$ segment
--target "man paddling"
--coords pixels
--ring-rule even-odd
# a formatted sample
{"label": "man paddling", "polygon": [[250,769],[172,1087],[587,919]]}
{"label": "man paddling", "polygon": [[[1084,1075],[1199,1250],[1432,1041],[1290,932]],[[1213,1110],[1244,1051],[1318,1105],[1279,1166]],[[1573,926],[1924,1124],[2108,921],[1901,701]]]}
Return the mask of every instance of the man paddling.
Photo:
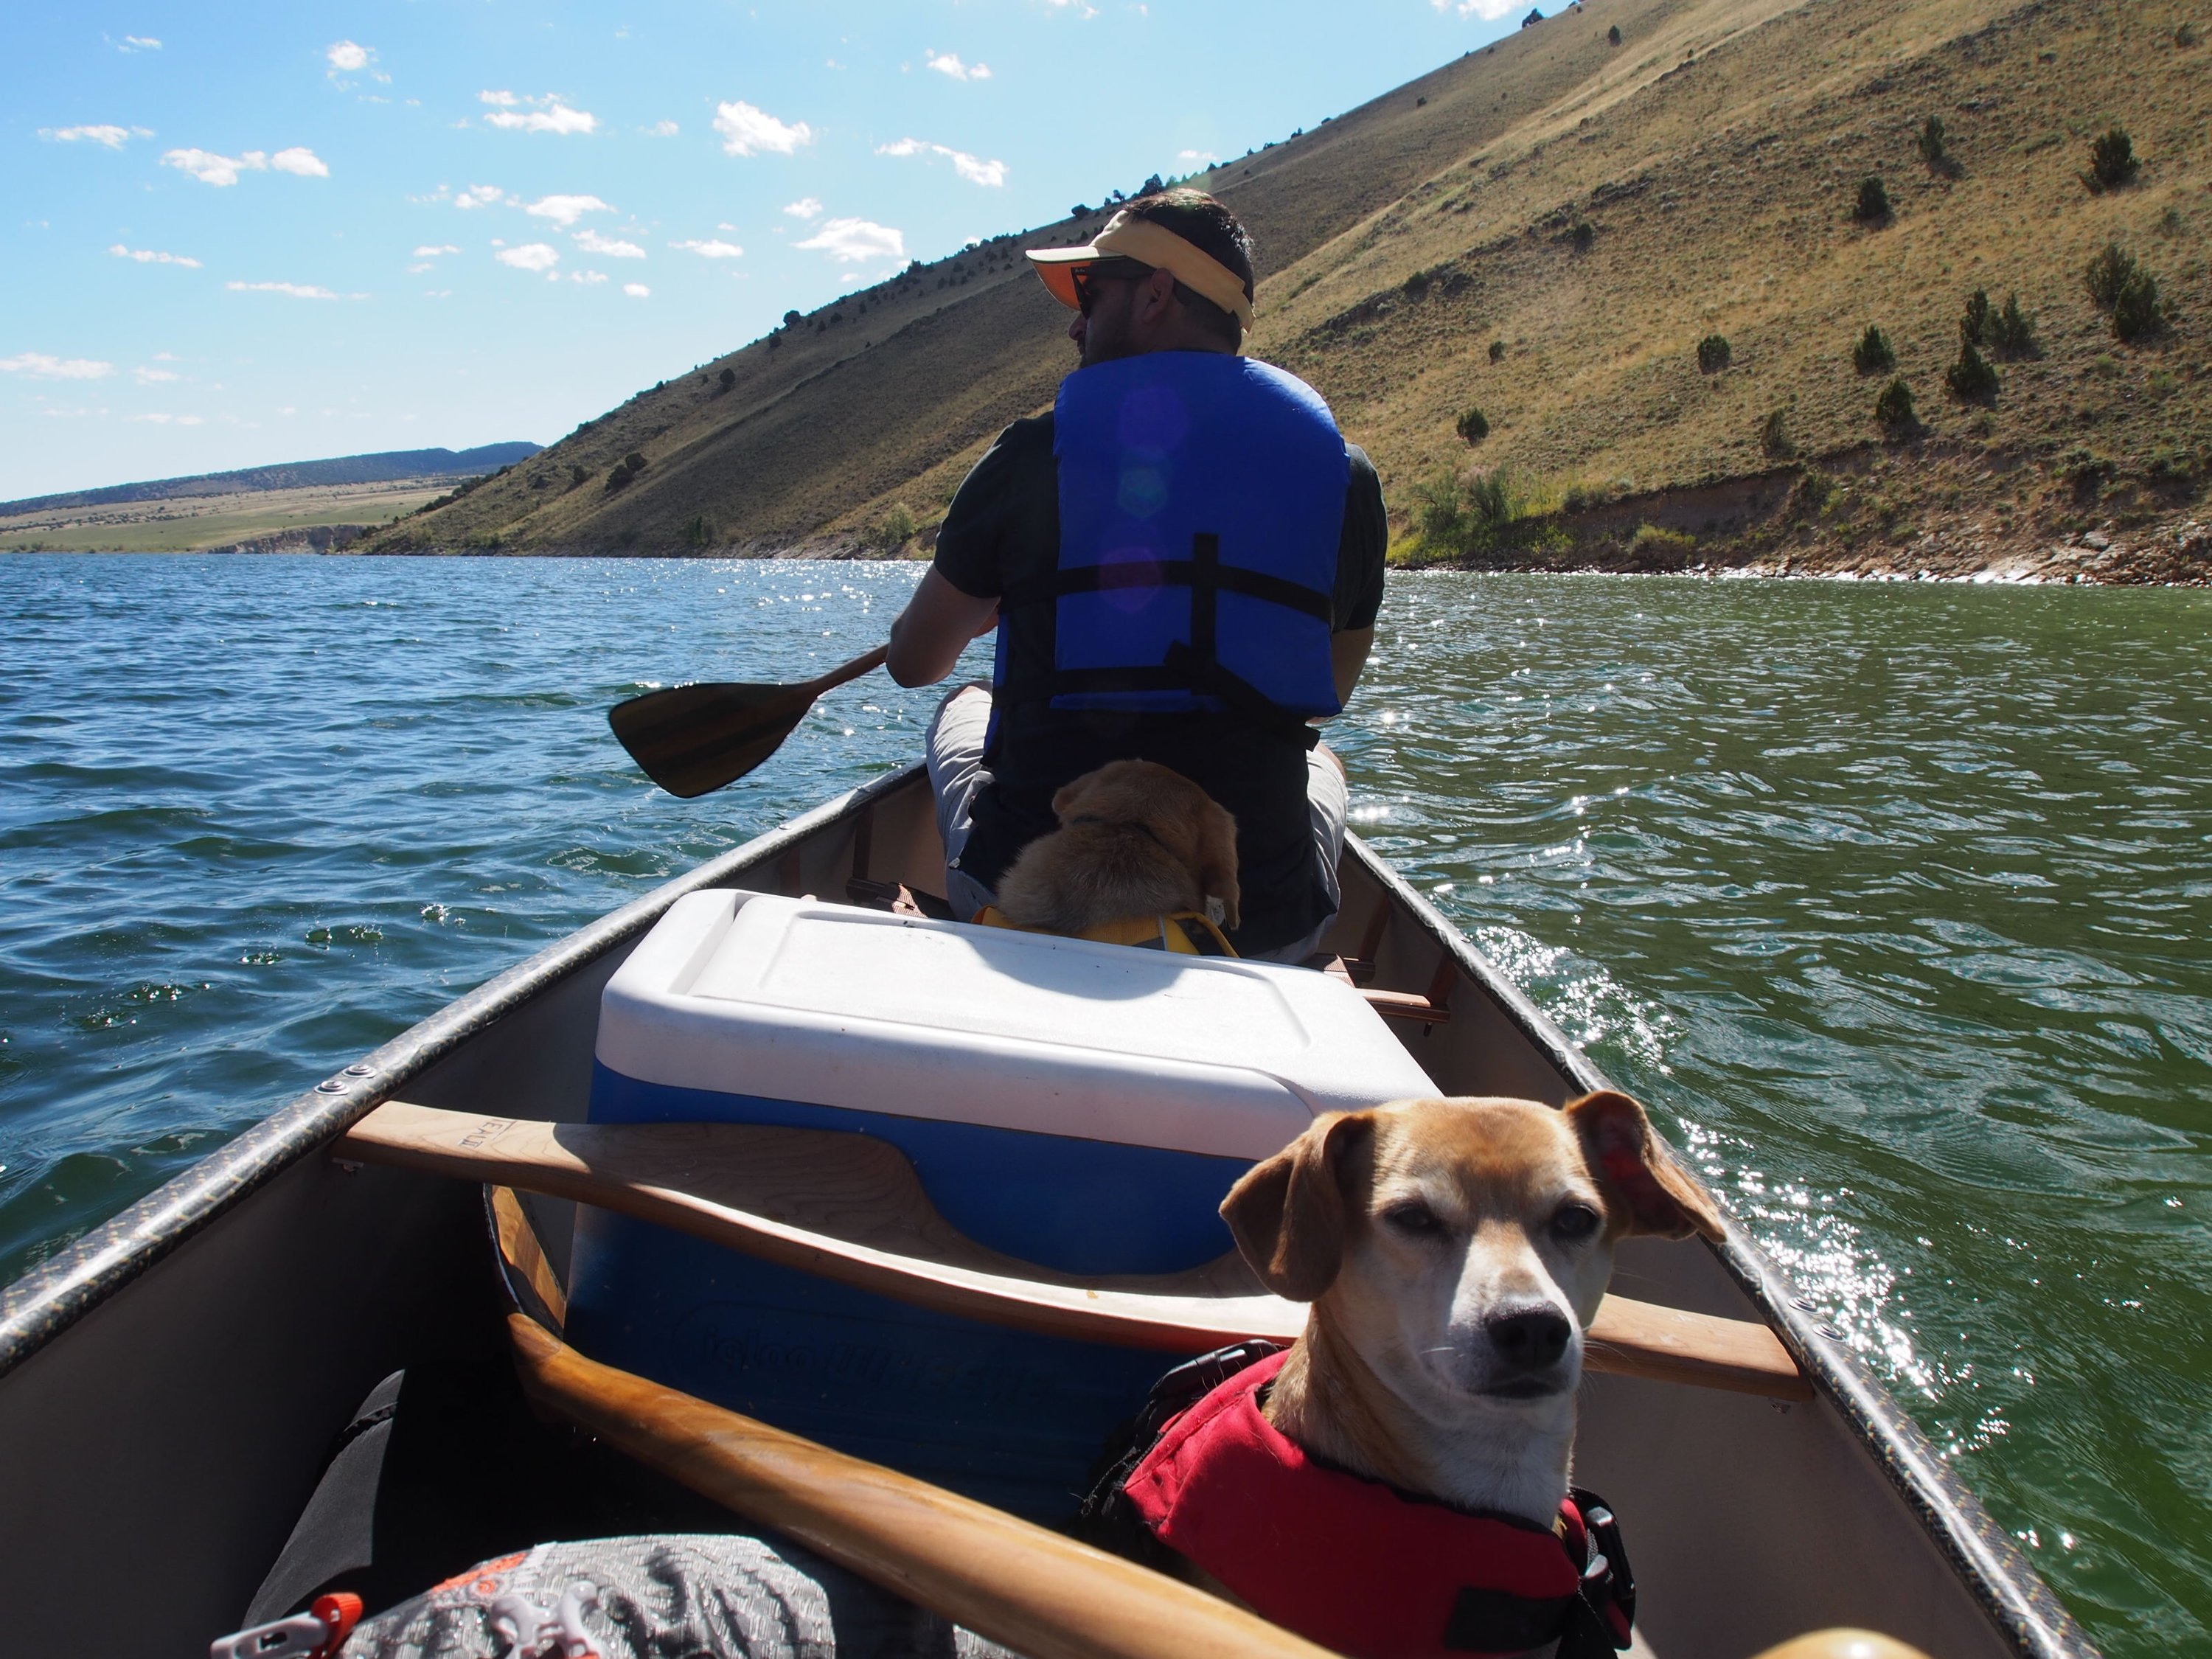
{"label": "man paddling", "polygon": [[1237,820],[1243,926],[1231,938],[1243,955],[1300,961],[1316,949],[1340,902],[1336,872],[1348,804],[1343,768],[1311,724],[1341,711],[1367,659],[1382,591],[1387,530],[1378,479],[1364,453],[1343,440],[1320,396],[1291,374],[1237,355],[1252,316],[1251,242],[1233,213],[1205,192],[1179,188],[1131,200],[1087,246],[1029,252],[1048,290],[1077,313],[1067,331],[1081,355],[1050,413],[1008,426],[960,486],[941,528],[932,565],[891,631],[889,671],[902,685],[943,680],[970,640],[998,627],[992,687],[963,686],[942,703],[927,732],[927,757],[948,860],[947,896],[963,919],[991,902],[995,882],[1028,842],[1056,828],[1050,801],[1060,787],[1115,758],[1143,758],[1171,767],[1204,787]]}

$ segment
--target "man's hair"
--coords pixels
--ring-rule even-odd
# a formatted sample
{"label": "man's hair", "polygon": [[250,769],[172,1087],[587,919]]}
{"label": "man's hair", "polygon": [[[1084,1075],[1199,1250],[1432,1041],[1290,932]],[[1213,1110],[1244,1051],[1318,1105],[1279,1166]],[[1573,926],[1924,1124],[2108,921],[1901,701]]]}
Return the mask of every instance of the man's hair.
{"label": "man's hair", "polygon": [[[1123,211],[1164,228],[1201,250],[1240,278],[1248,301],[1255,295],[1253,244],[1249,233],[1231,210],[1206,192],[1180,185],[1137,198],[1123,204]],[[1225,339],[1232,349],[1241,343],[1243,330],[1235,315],[1179,283],[1176,295],[1203,328]]]}

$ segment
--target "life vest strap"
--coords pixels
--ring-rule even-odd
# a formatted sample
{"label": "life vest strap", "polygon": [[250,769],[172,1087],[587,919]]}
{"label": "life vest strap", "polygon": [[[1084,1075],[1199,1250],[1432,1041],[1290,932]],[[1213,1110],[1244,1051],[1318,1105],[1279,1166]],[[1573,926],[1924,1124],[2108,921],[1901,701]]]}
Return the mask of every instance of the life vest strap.
{"label": "life vest strap", "polygon": [[1192,558],[1159,562],[1099,563],[1057,570],[1010,586],[999,600],[1000,613],[1055,601],[1066,596],[1139,586],[1199,586],[1202,570],[1212,586],[1290,609],[1328,623],[1334,621],[1334,596],[1271,574]]}

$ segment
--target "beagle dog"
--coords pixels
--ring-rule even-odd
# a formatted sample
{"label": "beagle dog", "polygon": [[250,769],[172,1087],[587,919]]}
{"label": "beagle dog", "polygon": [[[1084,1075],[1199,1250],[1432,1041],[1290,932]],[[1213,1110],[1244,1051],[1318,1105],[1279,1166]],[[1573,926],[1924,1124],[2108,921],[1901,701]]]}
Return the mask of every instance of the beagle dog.
{"label": "beagle dog", "polygon": [[1722,1223],[1709,1198],[1656,1143],[1641,1106],[1627,1095],[1604,1090],[1554,1109],[1531,1101],[1497,1097],[1412,1100],[1319,1118],[1285,1151],[1247,1172],[1220,1206],[1241,1252],[1272,1291],[1312,1306],[1304,1334],[1276,1376],[1262,1412],[1284,1436],[1334,1467],[1462,1508],[1552,1523],[1567,1494],[1584,1334],[1607,1287],[1616,1243],[1631,1235],[1719,1237]]}

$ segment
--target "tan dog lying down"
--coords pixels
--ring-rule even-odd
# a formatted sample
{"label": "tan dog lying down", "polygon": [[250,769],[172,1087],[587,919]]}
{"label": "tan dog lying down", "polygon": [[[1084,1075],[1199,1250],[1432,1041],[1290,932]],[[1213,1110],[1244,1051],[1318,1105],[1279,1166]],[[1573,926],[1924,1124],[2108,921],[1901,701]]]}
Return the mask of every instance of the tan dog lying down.
{"label": "tan dog lying down", "polygon": [[1060,827],[1026,846],[998,883],[997,910],[1012,926],[1073,936],[1129,918],[1210,913],[1207,900],[1218,901],[1218,921],[1232,929],[1240,924],[1235,820],[1199,786],[1167,767],[1142,760],[1113,762],[1062,787],[1051,803]]}
{"label": "tan dog lying down", "polygon": [[1608,1516],[1588,1493],[1567,1502],[1584,1332],[1605,1295],[1618,1240],[1634,1234],[1719,1237],[1721,1223],[1707,1196],[1660,1148],[1637,1101],[1607,1090],[1556,1109],[1510,1098],[1419,1099],[1319,1118],[1285,1151],[1245,1174],[1221,1206],[1241,1252],[1272,1291],[1313,1305],[1301,1340],[1284,1356],[1221,1358],[1228,1377],[1171,1419],[1119,1481],[1120,1524],[1138,1523],[1198,1579],[1337,1651],[1381,1659],[1459,1651],[1578,1655],[1629,1644],[1626,1573],[1597,1577],[1599,1546],[1623,1553]]}

